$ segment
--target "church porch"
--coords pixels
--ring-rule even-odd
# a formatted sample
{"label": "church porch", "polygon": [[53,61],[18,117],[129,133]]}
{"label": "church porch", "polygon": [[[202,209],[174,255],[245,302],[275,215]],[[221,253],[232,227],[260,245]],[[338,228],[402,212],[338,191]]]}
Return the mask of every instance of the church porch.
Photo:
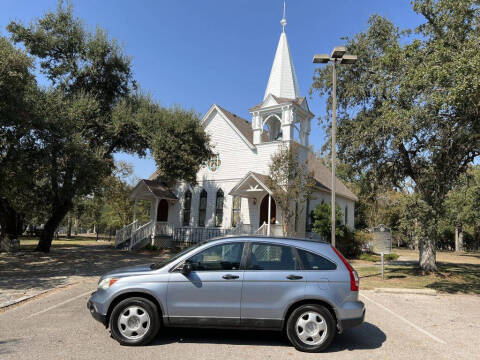
{"label": "church porch", "polygon": [[[253,172],[249,172],[230,192],[229,195],[248,200],[248,217],[244,214],[240,214],[238,223],[231,233],[244,233],[269,236],[283,236],[282,224],[279,220],[280,216],[280,212],[277,208],[273,194],[266,184],[268,176]],[[244,223],[242,219],[248,218],[250,223]]]}
{"label": "church porch", "polygon": [[[133,218],[133,222],[125,227],[117,231],[115,239],[115,246],[131,249],[135,247],[141,247],[148,244],[155,245],[158,240],[169,242],[173,234],[174,227],[171,221],[169,221],[169,215],[173,216],[171,209],[178,200],[171,190],[165,185],[157,181],[142,179],[132,191],[130,198],[134,199]],[[150,220],[142,224],[138,221],[136,214],[138,200],[145,200],[150,202]]]}

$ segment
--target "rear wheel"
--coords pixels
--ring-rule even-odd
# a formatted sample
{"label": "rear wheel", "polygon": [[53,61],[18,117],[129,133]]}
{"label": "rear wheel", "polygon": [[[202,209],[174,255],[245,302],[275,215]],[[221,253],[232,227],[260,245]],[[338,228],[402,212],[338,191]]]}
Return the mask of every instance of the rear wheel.
{"label": "rear wheel", "polygon": [[111,315],[109,324],[112,337],[121,344],[133,346],[138,345],[145,345],[152,341],[158,332],[160,325],[159,315],[155,305],[150,301],[144,298],[136,297],[128,298],[118,303],[114,308]]}
{"label": "rear wheel", "polygon": [[310,304],[312,305],[303,305],[294,310],[288,319],[286,327],[287,337],[297,350],[308,352],[319,352],[324,350],[332,343],[336,331],[334,319],[328,309],[320,305]]}

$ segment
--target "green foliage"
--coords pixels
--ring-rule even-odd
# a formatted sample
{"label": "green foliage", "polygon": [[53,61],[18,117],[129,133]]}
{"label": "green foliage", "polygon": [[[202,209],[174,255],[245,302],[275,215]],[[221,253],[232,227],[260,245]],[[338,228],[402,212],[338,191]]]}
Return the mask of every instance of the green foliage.
{"label": "green foliage", "polygon": [[192,184],[196,184],[196,175],[202,163],[210,158],[213,154],[209,146],[209,137],[201,123],[199,115],[193,111],[188,111],[176,106],[169,108],[163,108],[154,103],[147,97],[140,100],[140,105],[137,114],[141,129],[141,134],[146,139],[163,181],[171,185],[180,179]]}
{"label": "green foliage", "polygon": [[[137,86],[132,75],[131,62],[115,40],[109,39],[104,31],[98,28],[92,33],[87,30],[81,20],[73,16],[72,6],[60,2],[57,10],[46,14],[27,26],[15,21],[10,23],[7,28],[13,41],[24,46],[26,54],[16,49],[5,38],[0,38],[0,182],[0,218],[9,218],[11,223],[17,223],[14,217],[1,214],[18,214],[25,210],[30,218],[40,218],[46,226],[36,250],[48,251],[55,230],[68,212],[73,210],[75,198],[88,203],[83,207],[91,222],[100,223],[102,219],[104,180],[114,172],[113,154],[122,151],[144,156],[149,148],[169,184],[181,179],[192,182],[202,161],[208,159],[211,153],[206,135],[195,113],[177,108],[165,109],[137,91]],[[32,73],[34,61],[39,64],[41,73],[49,80],[48,88],[38,88]],[[112,215],[103,220],[111,223]],[[109,205],[112,211],[118,203]],[[33,200],[35,206],[28,206]]]}
{"label": "green foliage", "polygon": [[[480,131],[478,94],[480,89],[480,54],[477,50],[480,35],[477,30],[478,20],[476,0],[453,1],[449,0],[417,0],[412,2],[414,10],[425,18],[425,22],[415,30],[420,35],[410,39],[384,17],[374,16],[370,18],[369,29],[347,40],[348,52],[358,55],[359,61],[353,66],[339,66],[338,77],[338,93],[339,104],[338,129],[339,155],[344,162],[351,164],[358,174],[367,174],[381,184],[404,190],[408,182],[416,194],[412,201],[418,206],[410,207],[419,223],[418,235],[420,240],[420,263],[423,269],[428,271],[436,269],[434,247],[438,221],[442,214],[444,199],[458,177],[480,153]],[[320,95],[331,93],[331,66],[316,70],[312,91],[318,91]]]}
{"label": "green foliage", "polygon": [[[313,213],[314,222],[313,225],[313,230],[324,238],[329,240],[331,237],[331,228],[332,224],[331,219],[331,204],[325,203],[321,203],[316,206]],[[343,214],[340,206],[336,205],[335,216],[336,220],[335,227],[336,233],[336,237],[340,237],[344,236],[345,230],[345,226],[342,225]]]}
{"label": "green foliage", "polygon": [[269,168],[269,177],[266,184],[272,191],[277,206],[281,209],[282,217],[283,235],[286,236],[291,233],[295,232],[294,220],[303,212],[306,202],[311,196],[315,188],[315,181],[312,173],[308,171],[307,161],[300,159],[299,146],[295,143],[290,143],[290,146],[284,145],[272,156]]}
{"label": "green foliage", "polygon": [[34,180],[38,173],[35,163],[41,158],[39,153],[30,149],[38,150],[41,145],[35,141],[35,135],[30,129],[39,122],[35,114],[37,90],[34,77],[32,74],[33,62],[26,53],[14,47],[8,39],[0,36],[0,238],[7,236],[12,240],[21,232],[24,218],[24,213],[36,205],[31,195],[31,190],[34,186]]}

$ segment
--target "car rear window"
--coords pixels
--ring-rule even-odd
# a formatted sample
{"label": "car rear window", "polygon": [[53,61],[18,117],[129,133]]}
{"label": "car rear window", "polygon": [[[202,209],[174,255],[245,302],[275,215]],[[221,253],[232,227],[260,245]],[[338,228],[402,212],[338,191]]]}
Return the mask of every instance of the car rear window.
{"label": "car rear window", "polygon": [[301,259],[303,266],[304,270],[336,270],[336,264],[329,260],[321,256],[301,249],[296,249]]}

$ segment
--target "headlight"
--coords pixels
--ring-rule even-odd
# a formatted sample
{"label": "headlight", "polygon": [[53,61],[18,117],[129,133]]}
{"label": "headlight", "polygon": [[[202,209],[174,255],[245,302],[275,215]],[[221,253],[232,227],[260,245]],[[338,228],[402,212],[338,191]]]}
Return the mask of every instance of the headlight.
{"label": "headlight", "polygon": [[106,278],[99,282],[98,287],[99,288],[105,290],[107,289],[111,286],[116,282],[118,281],[118,279],[112,278]]}

